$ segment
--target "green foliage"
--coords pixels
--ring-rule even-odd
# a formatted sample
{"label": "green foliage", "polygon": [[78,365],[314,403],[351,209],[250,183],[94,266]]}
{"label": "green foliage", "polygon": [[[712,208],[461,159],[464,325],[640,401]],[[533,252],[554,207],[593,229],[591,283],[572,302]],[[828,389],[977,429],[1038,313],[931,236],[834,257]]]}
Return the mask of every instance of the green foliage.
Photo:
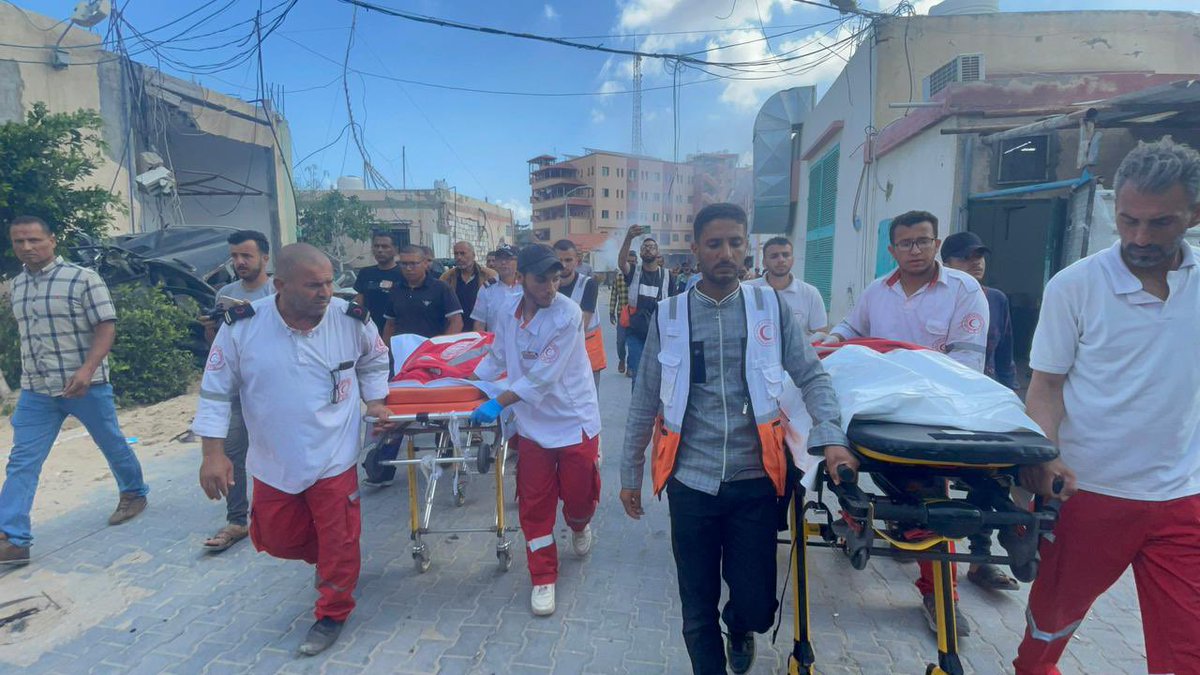
{"label": "green foliage", "polygon": [[[50,113],[45,104],[39,102],[28,112],[25,121],[0,124],[0,224],[6,225],[18,215],[40,216],[56,229],[60,249],[73,245],[80,235],[103,236],[112,220],[113,211],[120,208],[119,200],[103,186],[81,187],[80,181],[92,175],[98,168],[104,143],[99,133],[103,121],[95,111],[83,110],[72,113]],[[0,277],[12,277],[18,269],[8,236],[0,237]]]}
{"label": "green foliage", "polygon": [[373,210],[354,196],[348,197],[336,190],[324,193],[319,197],[302,205],[298,219],[298,239],[321,249],[337,260],[344,261],[346,253],[346,241],[367,242],[377,225]]}
{"label": "green foliage", "polygon": [[10,301],[6,298],[0,298],[0,368],[9,387],[14,390],[19,389],[21,370],[20,345],[18,327],[12,311]]}
{"label": "green foliage", "polygon": [[159,288],[130,284],[112,289],[118,315],[116,340],[110,357],[111,380],[119,405],[156,403],[185,393],[197,372],[190,352],[182,346],[189,335],[190,316],[171,302]]}
{"label": "green foliage", "polygon": [[[176,306],[160,289],[136,284],[113,287],[112,293],[118,316],[116,340],[110,355],[110,378],[119,405],[156,403],[185,393],[199,369],[185,346],[192,318],[186,311]],[[0,300],[0,366],[10,387],[17,389],[20,383],[20,343],[17,325],[8,300]]]}

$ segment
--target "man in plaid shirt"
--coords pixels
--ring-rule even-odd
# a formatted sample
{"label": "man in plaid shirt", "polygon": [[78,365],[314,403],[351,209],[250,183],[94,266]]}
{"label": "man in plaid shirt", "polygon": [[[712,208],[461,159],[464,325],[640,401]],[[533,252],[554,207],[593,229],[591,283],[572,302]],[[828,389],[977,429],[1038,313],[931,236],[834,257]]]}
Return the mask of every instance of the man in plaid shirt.
{"label": "man in plaid shirt", "polygon": [[[612,288],[610,299],[610,321],[616,326],[617,340],[617,351],[619,360],[618,373],[626,373],[626,328],[619,323],[620,314],[628,303],[628,288],[623,272],[618,268]],[[637,265],[637,253],[631,251],[627,257],[630,265]]]}
{"label": "man in plaid shirt", "polygon": [[7,476],[0,490],[0,565],[27,565],[32,539],[30,515],[40,471],[68,414],[80,420],[106,457],[120,491],[119,503],[108,524],[119,525],[145,510],[147,489],[139,462],[118,425],[107,359],[115,337],[116,313],[105,284],[95,272],[66,262],[55,254],[56,240],[47,222],[33,216],[19,216],[8,226],[13,252],[25,267],[12,283],[12,305],[20,333],[22,369],[21,391],[12,420],[14,443],[7,465]]}

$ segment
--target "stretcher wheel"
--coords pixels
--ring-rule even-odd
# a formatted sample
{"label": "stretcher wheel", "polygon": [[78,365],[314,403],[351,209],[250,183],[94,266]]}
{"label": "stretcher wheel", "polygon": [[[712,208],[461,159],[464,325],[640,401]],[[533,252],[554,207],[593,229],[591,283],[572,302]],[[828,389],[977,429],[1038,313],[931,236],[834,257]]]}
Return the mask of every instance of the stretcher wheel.
{"label": "stretcher wheel", "polygon": [[870,551],[866,548],[857,550],[850,554],[850,560],[852,567],[856,570],[864,570],[870,558]]}
{"label": "stretcher wheel", "polygon": [[419,573],[425,573],[430,569],[431,563],[431,557],[427,548],[423,544],[420,548],[414,549],[412,555],[416,568]]}
{"label": "stretcher wheel", "polygon": [[478,449],[476,466],[478,473],[482,475],[488,473],[495,459],[495,455],[493,447],[488,442],[481,442]]}
{"label": "stretcher wheel", "polygon": [[498,550],[497,555],[499,566],[501,571],[506,572],[510,570],[513,560],[512,552],[506,549],[504,550]]}
{"label": "stretcher wheel", "polygon": [[463,507],[466,501],[465,486],[460,484],[456,489],[454,499],[456,507]]}

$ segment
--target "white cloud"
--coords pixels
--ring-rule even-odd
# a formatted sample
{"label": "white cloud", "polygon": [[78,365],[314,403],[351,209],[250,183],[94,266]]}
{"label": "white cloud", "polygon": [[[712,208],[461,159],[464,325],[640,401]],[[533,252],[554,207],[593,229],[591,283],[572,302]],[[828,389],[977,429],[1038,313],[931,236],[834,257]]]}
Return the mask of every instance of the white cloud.
{"label": "white cloud", "polygon": [[528,200],[508,199],[499,199],[496,203],[502,207],[512,211],[515,221],[519,223],[527,223],[531,220],[532,210]]}
{"label": "white cloud", "polygon": [[551,20],[557,19],[560,16],[553,6],[549,4],[544,4],[544,15],[546,19]]}
{"label": "white cloud", "polygon": [[601,124],[606,120],[606,116],[604,112],[598,109],[593,108],[590,113],[590,117],[592,124],[597,125]]}

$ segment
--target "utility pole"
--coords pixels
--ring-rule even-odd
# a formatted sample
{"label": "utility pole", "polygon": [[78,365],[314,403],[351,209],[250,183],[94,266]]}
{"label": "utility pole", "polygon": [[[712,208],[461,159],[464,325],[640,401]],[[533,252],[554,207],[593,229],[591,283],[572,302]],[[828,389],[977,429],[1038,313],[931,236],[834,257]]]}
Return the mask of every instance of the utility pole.
{"label": "utility pole", "polygon": [[634,89],[632,109],[632,154],[639,156],[643,154],[642,127],[642,85],[641,56],[635,56],[633,76]]}

